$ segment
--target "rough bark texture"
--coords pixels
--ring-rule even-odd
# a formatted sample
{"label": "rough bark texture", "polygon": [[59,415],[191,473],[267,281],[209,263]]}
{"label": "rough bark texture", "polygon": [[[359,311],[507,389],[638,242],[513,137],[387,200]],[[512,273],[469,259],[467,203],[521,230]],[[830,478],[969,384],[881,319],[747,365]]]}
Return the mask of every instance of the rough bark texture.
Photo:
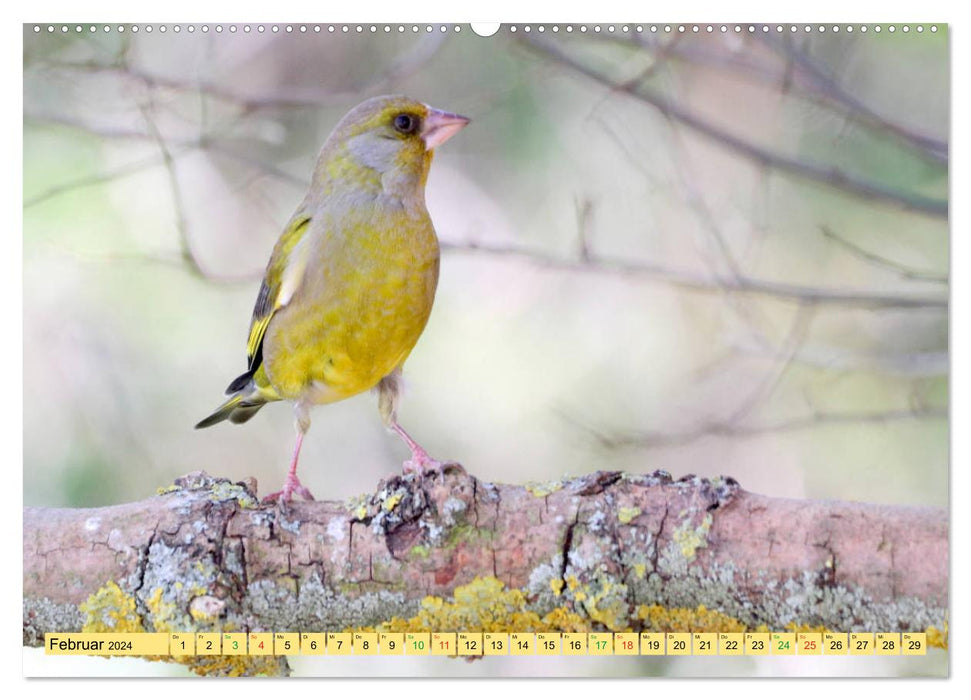
{"label": "rough bark texture", "polygon": [[[253,486],[191,473],[156,497],[134,503],[94,509],[27,508],[24,512],[23,641],[38,646],[45,632],[139,628],[162,631],[219,630],[330,631],[361,627],[447,624],[485,628],[517,623],[595,629],[644,629],[659,625],[653,611],[678,608],[715,612],[746,627],[823,626],[832,630],[914,631],[946,627],[948,598],[948,523],[944,510],[770,498],[744,491],[731,478],[674,480],[664,472],[642,475],[600,472],[581,478],[524,487],[481,482],[456,467],[443,475],[393,477],[357,502],[293,502],[286,510],[258,504]],[[440,616],[450,604],[458,616]]]}

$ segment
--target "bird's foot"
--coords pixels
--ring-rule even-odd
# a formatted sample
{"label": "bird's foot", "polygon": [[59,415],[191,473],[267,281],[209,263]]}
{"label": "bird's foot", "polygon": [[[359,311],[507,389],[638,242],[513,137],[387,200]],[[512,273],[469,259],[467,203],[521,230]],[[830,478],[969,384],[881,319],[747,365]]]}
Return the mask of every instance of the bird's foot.
{"label": "bird's foot", "polygon": [[403,471],[405,474],[412,473],[423,475],[430,472],[434,472],[443,477],[445,466],[446,468],[447,464],[431,458],[425,450],[418,445],[413,449],[411,459],[407,460],[403,463]]}
{"label": "bird's foot", "polygon": [[263,500],[264,503],[278,502],[284,504],[290,502],[294,494],[308,501],[315,501],[314,497],[308,489],[302,485],[295,473],[289,473],[282,490],[268,495]]}

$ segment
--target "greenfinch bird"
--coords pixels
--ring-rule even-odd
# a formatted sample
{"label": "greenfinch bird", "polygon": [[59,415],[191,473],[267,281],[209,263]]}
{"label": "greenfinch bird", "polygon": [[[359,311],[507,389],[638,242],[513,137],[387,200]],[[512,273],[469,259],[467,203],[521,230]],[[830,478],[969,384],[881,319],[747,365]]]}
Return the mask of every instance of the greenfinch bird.
{"label": "greenfinch bird", "polygon": [[228,386],[229,399],[195,427],[204,428],[226,420],[243,424],[268,402],[290,400],[295,406],[296,442],[284,487],[265,500],[289,501],[294,494],[313,501],[313,497],[296,476],[300,448],[310,425],[310,407],[332,403],[377,387],[379,411],[387,427],[403,438],[412,455],[404,464],[404,472],[443,468],[398,424],[397,410],[402,367],[423,330],[431,312],[439,274],[440,247],[425,202],[425,186],[434,151],[470,122],[466,117],[436,109],[404,96],[383,96],[367,100],[350,111],[337,125],[320,151],[308,193],[288,223],[273,250],[255,304],[247,344],[248,368]]}

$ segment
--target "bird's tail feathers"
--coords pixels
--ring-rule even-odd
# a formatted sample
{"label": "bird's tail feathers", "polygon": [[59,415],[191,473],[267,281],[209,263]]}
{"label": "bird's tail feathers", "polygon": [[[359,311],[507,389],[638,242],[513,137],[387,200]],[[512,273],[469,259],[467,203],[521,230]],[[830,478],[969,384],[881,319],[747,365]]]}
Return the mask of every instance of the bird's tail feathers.
{"label": "bird's tail feathers", "polygon": [[248,392],[233,395],[210,415],[198,423],[194,428],[199,429],[206,428],[228,419],[231,423],[238,424],[248,421],[267,402],[255,394]]}

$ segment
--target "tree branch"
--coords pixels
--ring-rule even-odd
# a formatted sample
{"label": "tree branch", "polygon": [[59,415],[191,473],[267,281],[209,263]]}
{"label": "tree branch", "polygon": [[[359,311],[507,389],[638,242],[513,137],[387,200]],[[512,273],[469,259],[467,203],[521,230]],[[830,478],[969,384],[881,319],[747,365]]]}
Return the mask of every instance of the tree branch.
{"label": "tree branch", "polygon": [[839,305],[874,309],[897,308],[948,308],[947,297],[939,295],[917,295],[874,292],[866,289],[846,289],[805,286],[743,276],[737,277],[704,274],[670,267],[658,263],[611,259],[595,256],[588,251],[585,259],[566,259],[526,248],[469,242],[440,241],[442,250],[469,253],[479,253],[502,257],[522,259],[539,266],[562,270],[621,275],[655,280],[690,291],[720,294],[734,292],[759,295],[807,305]]}
{"label": "tree branch", "polygon": [[814,411],[806,415],[759,424],[748,424],[736,422],[731,419],[707,422],[697,427],[678,432],[666,431],[653,431],[619,435],[610,435],[595,430],[596,437],[602,446],[612,449],[623,448],[646,449],[690,444],[705,438],[716,437],[739,439],[778,433],[785,433],[817,428],[827,425],[885,424],[903,421],[932,420],[948,420],[948,412],[946,408],[925,407],[902,410],[868,411]]}
{"label": "tree branch", "polygon": [[618,82],[577,60],[549,41],[536,38],[523,39],[524,44],[546,54],[567,68],[609,87],[613,91],[622,92],[651,105],[666,117],[684,125],[736,153],[767,167],[832,187],[862,198],[893,204],[904,209],[939,218],[948,218],[948,201],[941,199],[895,189],[878,182],[861,178],[836,168],[797,159],[772,151],[727,131],[700,116],[677,105],[664,96],[632,81]]}
{"label": "tree branch", "polygon": [[820,230],[824,237],[844,248],[854,255],[877,267],[891,270],[903,278],[907,279],[945,284],[949,283],[949,277],[945,275],[938,275],[934,273],[919,270],[909,267],[867,250],[848,240],[838,235],[829,226],[821,225]]}
{"label": "tree branch", "polygon": [[605,472],[539,485],[487,484],[452,466],[444,475],[392,477],[355,502],[297,502],[283,510],[257,503],[254,484],[235,484],[200,473],[188,475],[160,495],[138,502],[91,509],[25,508],[24,513],[23,641],[38,646],[45,632],[112,629],[121,619],[154,631],[262,630],[275,631],[331,631],[367,627],[396,631],[510,630],[681,629],[686,608],[705,613],[708,628],[808,625],[837,630],[920,631],[945,625],[948,603],[948,520],[941,509],[771,498],[743,491],[733,479],[672,478],[664,472],[640,475]]}
{"label": "tree branch", "polygon": [[413,44],[379,72],[358,83],[337,91],[324,91],[314,88],[299,89],[293,85],[276,94],[260,94],[241,92],[212,81],[190,80],[146,71],[133,66],[124,55],[110,63],[90,61],[84,62],[68,62],[49,60],[38,62],[36,67],[51,71],[56,70],[84,74],[108,73],[133,80],[153,89],[165,89],[181,93],[204,94],[218,100],[235,105],[245,112],[253,112],[268,109],[310,109],[328,106],[344,106],[348,101],[359,100],[362,94],[383,92],[417,72],[435,57],[446,41],[447,35],[436,32],[420,35]]}

